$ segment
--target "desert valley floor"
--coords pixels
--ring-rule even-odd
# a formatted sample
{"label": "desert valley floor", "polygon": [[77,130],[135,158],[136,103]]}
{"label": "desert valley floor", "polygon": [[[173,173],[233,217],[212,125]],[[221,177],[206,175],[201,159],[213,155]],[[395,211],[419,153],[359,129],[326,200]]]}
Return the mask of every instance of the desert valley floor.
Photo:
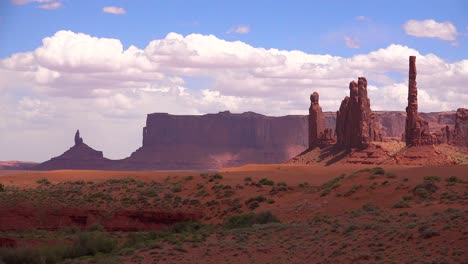
{"label": "desert valley floor", "polygon": [[467,263],[468,229],[466,225],[468,213],[468,165],[418,167],[414,166],[368,166],[348,164],[322,165],[271,164],[267,165],[250,165],[213,171],[151,171],[143,172],[66,170],[41,172],[35,171],[0,171],[0,259],[0,263],[112,263]]}

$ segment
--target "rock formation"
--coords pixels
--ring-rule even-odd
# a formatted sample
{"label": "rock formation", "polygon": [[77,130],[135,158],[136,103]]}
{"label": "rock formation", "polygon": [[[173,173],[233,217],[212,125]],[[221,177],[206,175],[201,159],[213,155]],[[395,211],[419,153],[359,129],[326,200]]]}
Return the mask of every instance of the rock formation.
{"label": "rock formation", "polygon": [[315,91],[310,97],[311,104],[309,110],[308,122],[309,124],[308,137],[309,135],[309,148],[313,148],[319,145],[319,138],[323,137],[324,130],[325,126],[325,121],[322,109],[319,104],[319,94]]}
{"label": "rock formation", "polygon": [[464,147],[468,147],[468,109],[463,108],[459,108],[456,113],[455,124],[452,138],[452,142],[455,146],[456,145]]}
{"label": "rock formation", "polygon": [[416,56],[409,56],[409,71],[408,94],[408,105],[406,109],[407,117],[406,115],[405,136],[405,141],[407,146],[414,146],[434,144],[434,139],[429,132],[429,126],[427,121],[419,115],[418,110],[417,88],[416,75],[417,77],[416,64]]}
{"label": "rock formation", "polygon": [[342,102],[336,116],[336,125],[337,145],[346,148],[367,148],[370,144],[371,141],[382,141],[382,136],[380,130],[380,126],[375,115],[370,108],[370,100],[367,96],[367,80],[363,77],[359,77],[357,84],[354,80],[349,84],[350,96],[346,96]]}
{"label": "rock formation", "polygon": [[33,167],[33,169],[42,170],[72,169],[110,169],[114,166],[112,166],[115,162],[103,157],[103,152],[97,151],[93,149],[83,142],[83,140],[80,136],[79,130],[77,130],[74,137],[75,145],[61,155],[53,158],[48,161],[44,162]]}
{"label": "rock formation", "polygon": [[[79,133],[75,134],[75,145],[64,154],[31,168],[41,170],[64,169],[140,170],[155,169],[214,169],[226,166],[235,166],[253,163],[280,163],[292,158],[308,148],[309,125],[308,116],[300,115],[295,115],[276,117],[265,116],[249,112],[241,114],[232,114],[228,112],[198,116],[190,115],[185,116],[162,113],[148,114],[146,126],[143,131],[143,146],[136,151],[128,158],[121,160],[109,160],[104,157],[102,152],[94,150],[84,143]],[[405,112],[396,112],[378,111],[371,113],[382,122],[382,130],[389,136],[395,137],[403,132],[405,121]],[[427,120],[434,131],[449,125],[452,139],[456,116],[454,112],[420,113]],[[324,130],[318,134],[318,146],[322,148],[334,143],[335,139],[333,131],[335,127],[336,113],[332,112],[323,112],[325,123]],[[466,130],[466,113],[459,109],[458,120],[458,130],[463,131],[457,133],[458,142],[465,142],[468,137]],[[337,121],[337,135],[341,123]],[[341,109],[341,113],[347,112]]]}
{"label": "rock formation", "polygon": [[75,134],[75,139],[74,137],[75,145],[78,145],[83,144],[83,140],[80,136],[80,133],[78,129]]}

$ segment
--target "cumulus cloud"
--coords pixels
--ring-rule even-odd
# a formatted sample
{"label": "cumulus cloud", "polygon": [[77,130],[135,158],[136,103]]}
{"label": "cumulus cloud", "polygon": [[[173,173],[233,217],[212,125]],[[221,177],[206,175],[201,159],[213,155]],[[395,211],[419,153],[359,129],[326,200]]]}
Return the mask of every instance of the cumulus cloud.
{"label": "cumulus cloud", "polygon": [[355,19],[359,21],[363,21],[366,20],[366,17],[361,15],[362,16],[356,16]]}
{"label": "cumulus cloud", "polygon": [[[112,158],[123,158],[140,145],[141,132],[147,112],[168,112],[174,114],[201,114],[229,110],[233,112],[253,111],[269,115],[307,114],[310,92],[317,91],[321,94],[321,105],[325,111],[337,111],[341,100],[348,94],[348,83],[359,76],[368,77],[372,108],[378,110],[404,110],[406,104],[408,61],[408,56],[417,55],[419,98],[421,111],[439,111],[467,107],[468,60],[449,62],[433,54],[423,54],[409,47],[395,44],[367,53],[347,57],[283,50],[258,48],[239,41],[227,41],[212,35],[192,34],[184,36],[176,33],[170,33],[164,38],[153,40],[143,47],[130,46],[126,49],[118,39],[101,38],[70,31],[58,31],[54,35],[44,38],[41,45],[34,50],[15,54],[0,60],[0,127],[9,127],[7,135],[0,137],[0,145],[13,149],[17,146],[26,148],[35,141],[51,144],[63,144],[56,150],[59,155],[77,127],[90,133],[85,140]],[[39,147],[46,150],[40,153],[31,153],[31,160],[43,160],[51,156],[47,148]],[[14,135],[15,131],[27,131],[36,133],[26,140]],[[391,73],[397,73],[405,77],[396,80]],[[195,86],[194,80],[208,80]],[[117,145],[114,138],[124,139]],[[109,133],[116,136],[106,138]]]}
{"label": "cumulus cloud", "polygon": [[458,34],[456,27],[452,23],[447,21],[445,22],[438,22],[429,18],[428,20],[410,20],[406,22],[403,26],[405,33],[412,36],[419,37],[438,38],[444,40],[451,41],[455,41]]}
{"label": "cumulus cloud", "polygon": [[117,15],[125,14],[126,12],[126,10],[122,7],[111,6],[107,6],[103,8],[103,12],[112,14]]}
{"label": "cumulus cloud", "polygon": [[238,26],[231,27],[227,32],[228,34],[233,33],[242,34],[246,34],[250,32],[250,27],[247,25],[236,25]]}
{"label": "cumulus cloud", "polygon": [[348,36],[344,36],[344,42],[347,47],[354,49],[356,49],[360,47],[358,43],[358,38],[352,38]]}

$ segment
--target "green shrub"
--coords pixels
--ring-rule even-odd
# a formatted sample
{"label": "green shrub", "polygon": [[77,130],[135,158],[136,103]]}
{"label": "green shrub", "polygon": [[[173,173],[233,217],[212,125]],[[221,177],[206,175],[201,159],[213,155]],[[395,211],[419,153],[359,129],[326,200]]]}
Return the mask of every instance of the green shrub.
{"label": "green shrub", "polygon": [[273,186],[274,185],[274,181],[270,180],[266,178],[264,178],[260,180],[259,183],[263,185]]}
{"label": "green shrub", "polygon": [[385,175],[385,170],[383,168],[379,167],[375,167],[371,169],[370,170],[372,175]]}
{"label": "green shrub", "polygon": [[186,176],[185,179],[187,181],[192,180],[195,178],[192,176]]}
{"label": "green shrub", "polygon": [[88,231],[103,231],[105,230],[103,226],[101,224],[97,223],[95,223],[88,227]]}
{"label": "green shrub", "polygon": [[223,179],[223,176],[219,174],[215,174],[213,175],[209,178],[209,182],[212,182],[216,180],[220,180]]}
{"label": "green shrub", "polygon": [[244,178],[244,181],[252,181],[252,178],[251,177],[248,177]]}
{"label": "green shrub", "polygon": [[425,176],[424,179],[424,181],[435,182],[433,181],[440,182],[441,178],[440,180],[440,177],[436,176]]}
{"label": "green shrub", "polygon": [[259,202],[255,202],[257,201],[250,203],[249,202],[248,207],[250,210],[254,210],[259,207]]}
{"label": "green shrub", "polygon": [[181,192],[182,191],[182,187],[180,185],[176,185],[172,187],[171,190],[173,192]]}
{"label": "green shrub", "polygon": [[83,233],[78,236],[75,240],[70,250],[70,257],[73,258],[84,256],[92,255],[93,256],[99,253],[110,253],[114,249],[116,245],[115,241],[110,239],[101,232],[89,232],[87,233]]}
{"label": "green shrub", "polygon": [[266,201],[266,198],[264,196],[260,195],[261,196],[252,197],[246,200],[245,203],[247,205],[253,202],[260,202],[258,203]]}
{"label": "green shrub", "polygon": [[46,178],[42,178],[40,179],[39,179],[35,182],[39,184],[49,185],[50,183],[50,181]]}
{"label": "green shrub", "polygon": [[344,178],[344,175],[340,175],[340,176],[333,179],[328,182],[327,182],[320,187],[322,189],[334,189],[338,187],[339,186],[339,182]]}
{"label": "green shrub", "polygon": [[276,216],[274,216],[271,212],[267,211],[266,212],[254,213],[250,213],[241,215],[233,216],[227,219],[224,224],[224,227],[228,229],[240,228],[244,228],[253,226],[255,224],[259,224],[278,223],[279,221]]}
{"label": "green shrub", "polygon": [[374,204],[369,203],[364,205],[363,204],[362,209],[365,211],[370,213],[371,212],[375,212],[380,211],[379,207]]}
{"label": "green shrub", "polygon": [[200,222],[192,221],[185,221],[181,222],[178,222],[173,225],[172,230],[173,232],[178,233],[192,233],[197,231],[201,229],[203,226]]}
{"label": "green shrub", "polygon": [[4,192],[5,190],[5,188],[3,184],[0,184],[0,192]]}
{"label": "green shrub", "polygon": [[400,200],[402,201],[399,201],[392,206],[392,208],[408,208],[410,207],[408,203],[406,201]]}
{"label": "green shrub", "polygon": [[448,183],[456,183],[463,182],[455,176],[452,176],[446,179],[447,184]]}

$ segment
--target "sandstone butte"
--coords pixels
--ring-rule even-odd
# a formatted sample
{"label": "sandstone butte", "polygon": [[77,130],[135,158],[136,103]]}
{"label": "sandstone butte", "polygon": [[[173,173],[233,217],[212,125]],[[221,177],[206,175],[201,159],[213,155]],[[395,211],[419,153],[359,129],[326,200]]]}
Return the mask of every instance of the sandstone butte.
{"label": "sandstone butte", "polygon": [[[323,148],[329,150],[330,148],[346,150],[349,156],[347,162],[355,163],[364,162],[374,164],[388,160],[388,155],[377,143],[390,140],[395,141],[402,139],[410,149],[394,156],[392,162],[414,164],[414,159],[420,159],[419,164],[433,156],[434,149],[421,151],[411,149],[415,147],[446,143],[462,147],[468,147],[468,110],[462,107],[455,111],[432,113],[418,113],[416,73],[416,57],[410,56],[409,62],[408,105],[406,112],[392,111],[372,111],[367,93],[367,79],[359,76],[357,83],[353,80],[349,85],[349,96],[345,97],[336,113],[322,111],[319,102],[319,94],[315,92],[310,96],[311,103],[308,116],[294,115],[275,117],[266,116],[250,112],[239,114],[233,114],[228,111],[198,116],[181,115],[181,116],[159,113],[148,114],[143,133],[143,145],[127,158],[119,160],[110,160],[104,157],[102,152],[93,149],[84,143],[78,130],[75,135],[75,145],[59,156],[33,167],[38,170],[67,169],[93,169],[136,170],[159,169],[165,170],[180,169],[214,169],[251,163],[282,163],[295,157],[306,149]],[[333,155],[332,152],[318,154],[320,157]],[[437,155],[438,163],[443,164],[443,159]],[[300,162],[309,163],[318,159]]]}

